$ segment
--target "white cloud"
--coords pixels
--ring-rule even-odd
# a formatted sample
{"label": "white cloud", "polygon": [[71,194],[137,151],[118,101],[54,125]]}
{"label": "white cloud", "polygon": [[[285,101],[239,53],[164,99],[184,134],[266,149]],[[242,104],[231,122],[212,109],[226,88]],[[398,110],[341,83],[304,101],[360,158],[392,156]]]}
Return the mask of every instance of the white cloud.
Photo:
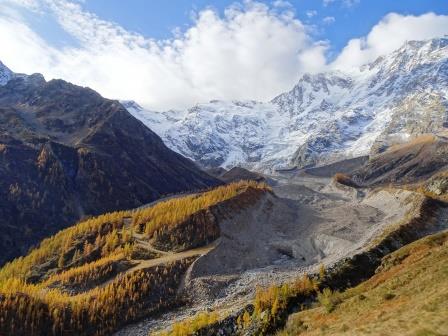
{"label": "white cloud", "polygon": [[345,7],[352,7],[356,5],[361,1],[359,0],[343,0],[342,2]]}
{"label": "white cloud", "polygon": [[335,17],[331,16],[327,16],[323,18],[322,21],[324,24],[329,25],[335,22],[336,21]]}
{"label": "white cloud", "polygon": [[[307,27],[295,18],[290,8],[280,4],[271,8],[261,3],[250,1],[227,8],[223,16],[210,9],[198,12],[192,26],[184,32],[177,32],[173,39],[166,41],[157,41],[128,31],[117,25],[100,19],[96,16],[82,10],[79,4],[63,0],[41,0],[39,4],[47,13],[51,12],[63,28],[80,43],[77,47],[54,48],[32,31],[25,21],[14,17],[0,15],[0,39],[2,43],[0,59],[16,72],[41,72],[48,78],[63,78],[74,83],[90,87],[111,98],[133,99],[150,108],[157,109],[178,108],[213,99],[249,99],[266,100],[294,85],[300,73],[320,70],[325,64],[326,44],[313,42],[308,33]],[[32,3],[34,10],[37,2],[30,0],[19,0]]]}
{"label": "white cloud", "polygon": [[40,69],[50,69],[54,64],[54,60],[59,57],[59,53],[55,50],[47,45],[47,43],[38,36],[26,25],[12,18],[8,18],[0,17],[0,38],[2,47],[0,51],[1,56],[0,59],[13,70],[17,70],[28,73],[33,73]]}
{"label": "white cloud", "polygon": [[356,5],[361,1],[359,0],[323,0],[323,6],[326,7],[334,3],[339,2],[340,2],[343,7],[347,7],[348,8],[352,7]]}
{"label": "white cloud", "polygon": [[276,0],[274,1],[273,2],[273,6],[276,7],[283,8],[281,7],[286,8],[293,8],[292,4],[288,1],[282,0]]}
{"label": "white cloud", "polygon": [[[107,97],[119,99],[133,99],[151,109],[182,108],[213,99],[245,99],[268,100],[277,94],[290,89],[297,81],[301,73],[324,71],[328,66],[342,69],[364,64],[401,46],[404,41],[414,39],[425,39],[448,34],[448,17],[431,13],[420,16],[405,16],[397,14],[389,14],[375,26],[367,36],[351,40],[332,64],[328,64],[325,56],[329,47],[328,43],[314,40],[310,35],[314,27],[306,26],[296,19],[291,7],[287,2],[279,1],[272,7],[253,1],[249,1],[229,7],[222,16],[209,8],[195,14],[191,27],[183,31],[178,29],[172,39],[165,41],[156,40],[128,31],[113,23],[105,21],[92,14],[83,11],[78,2],[64,0],[0,0],[0,59],[14,71],[27,73],[42,72],[47,79],[62,78],[77,84],[91,87]],[[77,41],[76,45],[55,47],[36,33],[17,10],[17,6],[24,6],[38,15],[44,15],[55,18],[60,26]],[[323,18],[324,22],[331,23],[331,18]]]}
{"label": "white cloud", "polygon": [[391,52],[397,49],[407,41],[412,40],[423,40],[438,37],[442,37],[448,33],[448,16],[431,13],[424,14],[420,16],[404,15],[393,13],[386,15],[377,25],[375,25],[371,30],[367,36],[350,40],[347,45],[336,59],[332,65],[333,67],[342,69],[359,66],[373,61],[378,57]]}
{"label": "white cloud", "polygon": [[315,10],[310,10],[306,11],[306,14],[308,18],[311,18],[317,15],[317,11]]}

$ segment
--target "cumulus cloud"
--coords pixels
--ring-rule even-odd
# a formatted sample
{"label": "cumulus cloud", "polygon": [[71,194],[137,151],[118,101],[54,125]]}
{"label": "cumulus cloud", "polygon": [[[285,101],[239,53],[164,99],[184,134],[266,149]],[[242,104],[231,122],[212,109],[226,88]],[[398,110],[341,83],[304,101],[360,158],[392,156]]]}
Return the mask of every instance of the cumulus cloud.
{"label": "cumulus cloud", "polygon": [[386,15],[377,25],[375,25],[366,37],[351,39],[331,66],[342,69],[354,67],[374,61],[378,57],[394,51],[403,45],[406,41],[413,40],[422,40],[439,37],[442,37],[448,33],[448,16],[431,13],[424,14],[420,16],[404,15],[393,13]]}
{"label": "cumulus cloud", "polygon": [[329,25],[335,22],[336,21],[335,17],[331,16],[327,16],[323,18],[322,21],[324,24]]}
{"label": "cumulus cloud", "polygon": [[[420,16],[405,16],[397,14],[389,14],[375,26],[367,36],[351,40],[332,64],[327,63],[326,54],[330,46],[327,42],[315,41],[312,36],[313,27],[307,26],[297,19],[290,4],[282,0],[278,0],[271,6],[250,0],[228,7],[222,15],[211,9],[205,9],[195,14],[190,28],[176,31],[171,39],[160,41],[128,31],[116,24],[104,20],[82,9],[82,0],[0,0],[0,59],[14,71],[27,73],[42,72],[47,79],[62,78],[76,84],[91,87],[107,97],[118,99],[132,99],[151,109],[186,108],[196,103],[217,99],[253,99],[265,101],[293,86],[303,72],[316,72],[331,68],[347,68],[364,64],[401,46],[406,40],[431,38],[448,33],[448,17],[431,13]],[[23,12],[23,8],[33,12],[35,16],[43,15],[45,20],[52,20],[75,42],[56,47],[38,34]],[[331,23],[332,18],[323,18],[324,22]]]}
{"label": "cumulus cloud", "polygon": [[65,0],[7,0],[36,11],[51,12],[60,26],[78,42],[76,46],[54,48],[34,32],[24,19],[9,15],[0,15],[0,39],[2,43],[0,59],[14,70],[22,72],[42,72],[48,78],[63,78],[77,84],[92,87],[107,97],[136,100],[147,107],[155,109],[181,108],[212,99],[249,99],[266,100],[294,85],[300,73],[320,70],[325,64],[326,43],[312,41],[306,26],[296,19],[290,8],[281,3],[272,7],[256,2],[250,1],[228,7],[222,16],[210,8],[198,12],[191,27],[165,41],[158,41],[127,31],[118,25],[102,20],[95,15],[84,11],[78,3]]}
{"label": "cumulus cloud", "polygon": [[306,11],[306,14],[308,18],[311,18],[317,15],[317,11],[315,10],[310,10]]}

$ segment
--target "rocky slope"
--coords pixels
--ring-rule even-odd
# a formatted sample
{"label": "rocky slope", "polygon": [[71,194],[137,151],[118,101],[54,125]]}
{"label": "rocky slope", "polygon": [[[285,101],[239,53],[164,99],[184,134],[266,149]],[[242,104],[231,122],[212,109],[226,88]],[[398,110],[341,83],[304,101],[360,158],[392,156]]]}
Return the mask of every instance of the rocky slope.
{"label": "rocky slope", "polygon": [[448,232],[446,231],[419,240],[403,247],[397,251],[384,257],[374,276],[356,287],[350,289],[341,294],[336,293],[331,295],[326,300],[320,299],[325,304],[291,315],[285,329],[276,336],[299,335],[308,336],[317,335],[443,335],[448,333],[448,323],[445,317],[448,313],[448,305],[444,299],[448,294],[448,274],[446,266],[448,259]]}
{"label": "rocky slope", "polygon": [[410,41],[394,52],[378,59],[372,63],[346,72],[335,71],[316,74],[305,74],[291,91],[282,94],[267,103],[248,101],[213,101],[195,106],[185,111],[167,111],[163,113],[145,110],[132,102],[126,102],[126,106],[131,113],[157,132],[170,148],[208,167],[241,165],[258,170],[269,170],[294,166],[302,167],[380,152],[391,145],[424,133],[437,133],[447,127],[448,38],[441,38],[425,41]]}
{"label": "rocky slope", "polygon": [[371,158],[360,167],[351,173],[352,179],[357,185],[364,186],[369,186],[392,183],[397,184],[411,184],[425,180],[437,173],[446,171],[448,167],[448,139],[444,136],[425,135],[417,137],[411,141],[403,144],[393,146],[384,152]]}
{"label": "rocky slope", "polygon": [[[0,248],[3,252],[0,257],[0,264],[13,257],[25,253],[32,244],[85,216],[97,214],[119,209],[136,207],[156,199],[165,194],[205,188],[219,183],[216,179],[198,169],[194,163],[167,148],[158,136],[129,114],[119,102],[105,99],[92,90],[76,86],[61,80],[46,81],[40,74],[28,76],[12,76],[4,86],[0,86],[0,205],[0,227],[1,231]],[[11,74],[9,70],[3,70],[3,74]]]}
{"label": "rocky slope", "polygon": [[223,168],[220,167],[216,168],[212,168],[206,171],[211,175],[214,176],[224,182],[229,183],[243,180],[247,181],[251,180],[260,182],[263,181],[267,181],[267,178],[261,174],[251,171],[241,167],[234,167],[227,171]]}
{"label": "rocky slope", "polygon": [[0,85],[5,85],[13,76],[14,75],[12,71],[8,68],[0,61]]}
{"label": "rocky slope", "polygon": [[[234,316],[252,302],[257,287],[267,287],[275,285],[294,282],[304,274],[313,272],[322,264],[329,266],[341,260],[362,253],[386,232],[394,232],[419,214],[426,201],[424,196],[414,192],[396,189],[378,190],[356,190],[338,185],[325,178],[307,177],[285,177],[272,188],[274,193],[266,193],[245,209],[223,213],[223,220],[219,223],[220,231],[219,243],[211,250],[195,261],[188,270],[184,279],[181,293],[189,298],[190,305],[169,312],[157,318],[151,317],[121,330],[115,335],[148,335],[148,332],[172,327],[174,322],[185,320],[187,324],[195,313],[209,311],[215,312],[222,318]],[[401,237],[398,233],[392,244],[395,249]],[[215,329],[208,333],[199,335],[222,335]],[[255,335],[261,333],[240,333],[246,335]],[[363,272],[356,271],[357,276],[362,276]],[[344,282],[353,280],[344,277]],[[227,335],[234,335],[238,333],[223,333]]]}

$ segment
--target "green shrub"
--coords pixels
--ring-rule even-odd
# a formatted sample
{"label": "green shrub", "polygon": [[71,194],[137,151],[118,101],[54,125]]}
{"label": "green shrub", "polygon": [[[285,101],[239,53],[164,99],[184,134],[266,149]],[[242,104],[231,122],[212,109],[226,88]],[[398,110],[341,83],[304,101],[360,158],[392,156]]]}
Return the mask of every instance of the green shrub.
{"label": "green shrub", "polygon": [[327,313],[331,313],[336,307],[336,306],[342,302],[339,291],[333,291],[329,288],[324,288],[322,292],[318,293],[318,294],[317,298],[320,303],[325,309]]}

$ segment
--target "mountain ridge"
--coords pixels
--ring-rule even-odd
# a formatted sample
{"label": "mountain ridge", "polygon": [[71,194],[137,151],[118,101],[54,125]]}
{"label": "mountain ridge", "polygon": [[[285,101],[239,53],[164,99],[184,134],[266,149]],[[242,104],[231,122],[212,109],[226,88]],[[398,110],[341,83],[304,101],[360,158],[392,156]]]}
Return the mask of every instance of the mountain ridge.
{"label": "mountain ridge", "polygon": [[4,85],[14,76],[13,72],[0,61],[0,85]]}
{"label": "mountain ridge", "polygon": [[395,51],[359,68],[344,72],[339,70],[316,74],[304,74],[292,90],[279,95],[267,103],[251,101],[214,101],[197,105],[184,111],[167,111],[163,112],[147,111],[128,102],[128,110],[135,116],[157,132],[169,147],[207,167],[228,167],[240,165],[253,170],[270,171],[282,168],[315,166],[349,158],[381,152],[390,145],[406,141],[419,134],[443,132],[447,125],[448,94],[446,88],[448,81],[448,38],[440,38],[423,41],[409,41]]}
{"label": "mountain ridge", "polygon": [[202,189],[222,183],[201,170],[190,160],[168,149],[157,135],[132,116],[119,102],[105,99],[93,90],[77,86],[61,80],[46,81],[42,75],[35,74],[28,76],[14,76],[0,88],[0,200],[2,205],[0,226],[4,233],[0,240],[0,245],[5,252],[0,259],[0,263],[26,252],[33,244],[84,217],[114,210],[137,207],[152,201],[166,194]]}

